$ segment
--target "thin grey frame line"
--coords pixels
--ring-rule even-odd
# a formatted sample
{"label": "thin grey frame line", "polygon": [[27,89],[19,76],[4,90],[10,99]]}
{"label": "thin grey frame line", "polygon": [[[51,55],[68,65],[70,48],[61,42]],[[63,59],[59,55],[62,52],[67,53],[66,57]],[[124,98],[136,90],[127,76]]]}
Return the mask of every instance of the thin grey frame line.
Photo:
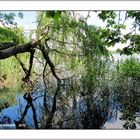
{"label": "thin grey frame line", "polygon": [[133,2],[138,1],[140,1],[140,0],[0,0],[0,2],[3,1],[1,2],[8,1],[44,1],[48,2],[46,1],[50,2],[54,1],[53,2],[57,1],[55,2],[61,1],[59,2],[64,1],[70,1],[68,2],[73,1],[71,2],[78,1],[86,1],[84,2],[89,1],[94,1],[92,2],[96,1],[94,2],[103,1],[118,2],[116,1],[121,2],[121,1],[123,2],[127,1],[125,2],[129,1]]}
{"label": "thin grey frame line", "polygon": [[47,138],[49,139],[0,139],[1,140],[140,140],[138,139],[63,139],[65,138],[59,139],[53,139]]}

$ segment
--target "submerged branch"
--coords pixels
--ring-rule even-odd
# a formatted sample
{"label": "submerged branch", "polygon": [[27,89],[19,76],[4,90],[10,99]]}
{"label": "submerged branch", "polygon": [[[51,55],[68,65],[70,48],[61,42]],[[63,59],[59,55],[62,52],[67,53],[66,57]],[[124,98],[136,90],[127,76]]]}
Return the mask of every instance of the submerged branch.
{"label": "submerged branch", "polygon": [[33,104],[33,98],[31,96],[32,93],[25,93],[23,97],[24,97],[24,98],[27,102],[27,104],[25,108],[22,116],[20,120],[19,121],[15,121],[16,127],[16,128],[25,128],[23,126],[21,127],[20,126],[22,123],[25,117],[26,116],[29,109],[31,106],[32,112],[33,110],[33,114],[34,124],[36,129],[39,129],[37,118],[37,117],[34,105]]}
{"label": "submerged branch", "polygon": [[57,83],[57,88],[54,96],[53,101],[52,109],[46,122],[45,128],[50,129],[48,128],[52,128],[52,122],[56,109],[56,104],[58,95],[60,91],[60,80],[58,80]]}

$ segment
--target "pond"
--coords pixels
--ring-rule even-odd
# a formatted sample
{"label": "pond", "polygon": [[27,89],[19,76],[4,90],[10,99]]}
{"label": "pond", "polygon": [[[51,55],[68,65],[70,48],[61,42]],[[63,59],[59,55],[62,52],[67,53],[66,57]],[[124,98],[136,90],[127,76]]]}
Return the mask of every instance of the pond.
{"label": "pond", "polygon": [[[80,129],[86,127],[84,128],[89,128],[85,125],[90,125],[90,124],[94,125],[98,128],[97,122],[101,127],[103,129],[124,129],[123,125],[124,125],[126,121],[125,120],[121,120],[122,112],[119,111],[119,104],[118,106],[114,105],[113,101],[113,97],[111,100],[112,101],[111,106],[108,110],[104,110],[108,112],[107,116],[101,123],[102,117],[106,117],[104,115],[105,112],[99,114],[99,112],[100,111],[103,111],[99,104],[101,103],[98,99],[97,97],[92,100],[88,100],[92,98],[87,97],[77,96],[75,101],[68,97],[67,104],[67,106],[62,104],[62,100],[58,99],[58,103],[57,101],[58,106],[53,120],[53,127],[51,128],[59,128],[57,129],[64,128],[68,129],[71,128],[76,128]],[[27,104],[27,101],[24,99],[22,94],[9,93],[5,94],[5,99],[4,96],[4,92],[3,94],[3,100],[1,100],[0,124],[0,129],[16,129],[15,122],[15,121],[19,121],[22,116],[24,111]],[[44,96],[44,91],[36,91],[33,96],[33,97],[37,99],[33,101],[33,102],[35,109],[39,128],[42,128],[43,125],[45,120],[44,113]],[[36,126],[34,126],[33,113],[31,108],[29,108],[27,113],[24,119],[24,123],[22,123],[23,127],[27,129],[28,128],[32,129]],[[88,108],[87,103],[96,99],[97,101],[99,101],[94,104],[94,108],[98,106],[99,111],[96,110],[95,109],[91,110],[88,110]],[[48,107],[48,110],[51,110],[53,103],[53,96],[49,95],[47,95],[47,101],[46,103]],[[140,130],[140,112],[137,112],[137,121],[136,128]],[[97,119],[98,121],[93,120],[89,121],[86,120],[92,116],[92,119]],[[11,102],[6,102],[8,97],[12,98],[9,101]],[[92,114],[92,111],[95,112]],[[75,103],[75,108],[74,106]],[[87,110],[89,111],[88,113]],[[90,127],[93,128],[95,127]]]}

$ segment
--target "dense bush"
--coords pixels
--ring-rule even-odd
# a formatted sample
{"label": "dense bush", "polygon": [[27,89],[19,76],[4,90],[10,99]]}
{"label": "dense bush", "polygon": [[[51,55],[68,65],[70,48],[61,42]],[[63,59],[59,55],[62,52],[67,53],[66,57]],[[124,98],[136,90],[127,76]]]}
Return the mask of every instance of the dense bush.
{"label": "dense bush", "polygon": [[123,63],[120,64],[120,72],[121,76],[125,78],[126,77],[136,78],[140,78],[140,63],[138,59],[131,57],[130,59],[126,59]]}

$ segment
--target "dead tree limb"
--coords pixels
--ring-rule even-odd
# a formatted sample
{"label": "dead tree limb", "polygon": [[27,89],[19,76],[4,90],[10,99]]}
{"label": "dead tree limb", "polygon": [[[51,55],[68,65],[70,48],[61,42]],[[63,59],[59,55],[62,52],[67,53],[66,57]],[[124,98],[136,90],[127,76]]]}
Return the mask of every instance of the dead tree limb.
{"label": "dead tree limb", "polygon": [[16,57],[18,56],[16,54],[15,56],[17,60],[21,66],[25,74],[29,73],[28,72],[28,71],[24,64],[20,59],[21,58]]}
{"label": "dead tree limb", "polygon": [[18,45],[12,46],[6,49],[2,50],[0,50],[0,59],[3,59],[8,58],[12,56],[16,56],[14,55],[27,52],[31,52],[33,47],[34,49],[36,45],[36,44],[37,43],[33,44],[29,42],[29,43],[21,45]]}
{"label": "dead tree limb", "polygon": [[25,78],[22,80],[29,81],[30,80],[31,72],[33,64],[33,60],[35,51],[33,48],[31,52],[30,51],[30,55],[29,68],[28,73],[27,73]]}

